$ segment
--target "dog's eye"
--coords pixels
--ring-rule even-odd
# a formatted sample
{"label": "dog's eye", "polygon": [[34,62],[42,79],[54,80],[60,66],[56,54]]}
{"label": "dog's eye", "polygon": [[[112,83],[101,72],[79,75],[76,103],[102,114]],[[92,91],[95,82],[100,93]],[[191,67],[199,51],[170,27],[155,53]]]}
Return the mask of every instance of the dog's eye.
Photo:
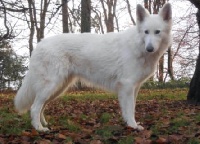
{"label": "dog's eye", "polygon": [[149,34],[149,31],[147,30],[143,31],[146,33],[144,34]]}
{"label": "dog's eye", "polygon": [[160,32],[160,30],[155,30],[155,34],[159,34]]}

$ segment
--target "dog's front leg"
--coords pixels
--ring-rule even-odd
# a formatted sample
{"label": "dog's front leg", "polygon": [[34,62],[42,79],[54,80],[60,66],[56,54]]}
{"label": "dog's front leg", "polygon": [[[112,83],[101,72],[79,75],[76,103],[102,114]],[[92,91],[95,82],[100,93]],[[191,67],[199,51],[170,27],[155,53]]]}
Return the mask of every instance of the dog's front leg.
{"label": "dog's front leg", "polygon": [[139,88],[139,86],[136,86],[134,87],[129,84],[130,85],[121,85],[120,90],[118,92],[118,96],[122,112],[122,115],[124,119],[127,123],[127,125],[135,129],[139,130],[143,130],[144,128],[140,125],[136,123],[135,117],[135,113],[136,99]]}

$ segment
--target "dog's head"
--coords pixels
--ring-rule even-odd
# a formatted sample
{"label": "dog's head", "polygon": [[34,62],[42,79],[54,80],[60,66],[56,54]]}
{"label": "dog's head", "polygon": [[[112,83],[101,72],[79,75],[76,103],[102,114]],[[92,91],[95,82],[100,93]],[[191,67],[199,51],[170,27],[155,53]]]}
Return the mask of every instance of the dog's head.
{"label": "dog's head", "polygon": [[171,29],[172,21],[172,12],[171,5],[168,3],[166,3],[163,7],[159,12],[159,13],[154,15],[150,15],[149,12],[140,5],[137,5],[137,28],[141,38],[142,38],[142,40],[145,44],[145,48],[147,52],[154,52],[158,50],[161,45],[161,44],[166,43],[166,45],[169,45]]}

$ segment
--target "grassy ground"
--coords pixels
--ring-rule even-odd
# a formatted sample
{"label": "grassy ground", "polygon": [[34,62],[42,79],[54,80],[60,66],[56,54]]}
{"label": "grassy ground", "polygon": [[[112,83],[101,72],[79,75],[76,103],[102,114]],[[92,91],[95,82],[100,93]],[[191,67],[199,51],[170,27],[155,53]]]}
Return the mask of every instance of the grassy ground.
{"label": "grassy ground", "polygon": [[45,112],[46,118],[52,131],[46,133],[39,133],[32,128],[29,115],[27,114],[20,116],[13,110],[13,99],[14,93],[0,93],[0,143],[46,143],[89,144],[129,144],[136,143],[140,144],[161,143],[199,144],[200,142],[200,106],[187,105],[186,100],[187,89],[176,89],[148,90],[142,89],[139,94],[136,109],[136,117],[137,121],[140,121],[145,128],[145,130],[140,132],[133,130],[125,125],[122,119],[117,97],[113,94],[100,91],[94,91],[86,92],[82,91],[76,92],[70,92],[66,95],[49,104]]}

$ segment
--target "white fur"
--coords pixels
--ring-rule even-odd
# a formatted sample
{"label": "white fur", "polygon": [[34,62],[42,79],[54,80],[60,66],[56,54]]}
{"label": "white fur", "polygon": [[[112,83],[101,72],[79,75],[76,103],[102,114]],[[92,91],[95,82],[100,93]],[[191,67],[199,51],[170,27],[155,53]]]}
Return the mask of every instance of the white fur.
{"label": "white fur", "polygon": [[[113,91],[117,93],[122,111],[123,118],[129,126],[142,131],[143,127],[137,124],[135,120],[135,112],[136,98],[139,90],[142,83],[152,75],[160,58],[169,46],[171,41],[171,5],[167,3],[158,15],[151,15],[143,8],[139,4],[137,7],[137,26],[129,29],[123,32],[115,33],[110,33],[103,35],[85,33],[83,34],[63,34],[45,39],[38,43],[37,47],[34,51],[30,60],[29,71],[24,80],[22,86],[19,90],[15,99],[15,106],[17,110],[22,113],[30,109],[31,111],[32,124],[34,128],[40,131],[46,131],[49,129],[42,126],[47,124],[43,114],[44,109],[47,103],[59,96],[62,91],[67,88],[76,77],[79,77],[87,80],[97,85]],[[147,48],[153,48],[153,52],[146,52]],[[160,34],[155,34],[155,30],[160,30]],[[146,30],[148,30],[149,34],[145,34]]]}

